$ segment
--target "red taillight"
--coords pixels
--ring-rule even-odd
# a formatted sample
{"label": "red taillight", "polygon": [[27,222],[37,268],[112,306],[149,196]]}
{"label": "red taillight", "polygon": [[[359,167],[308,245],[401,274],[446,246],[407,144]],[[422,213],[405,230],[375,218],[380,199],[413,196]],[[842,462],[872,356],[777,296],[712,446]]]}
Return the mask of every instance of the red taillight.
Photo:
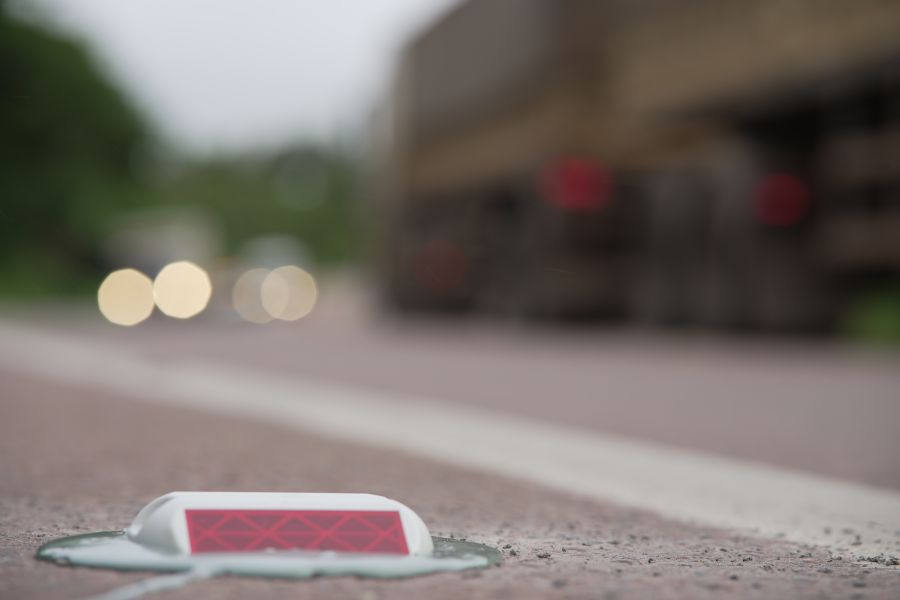
{"label": "red taillight", "polygon": [[282,550],[299,549],[321,551],[409,554],[399,513],[394,511],[314,510],[204,510],[185,510],[185,514],[192,553],[227,552],[257,552],[269,549]]}
{"label": "red taillight", "polygon": [[562,158],[553,162],[544,169],[541,179],[541,185],[543,196],[548,203],[568,211],[577,212],[593,212],[601,209],[611,201],[613,183],[611,174],[607,169],[595,162],[584,158]]}
{"label": "red taillight", "polygon": [[794,225],[804,219],[809,213],[811,206],[811,195],[809,187],[804,180],[797,176],[789,173],[774,173],[766,176],[761,180],[757,187],[755,200],[756,215],[759,220],[766,225],[782,227]]}

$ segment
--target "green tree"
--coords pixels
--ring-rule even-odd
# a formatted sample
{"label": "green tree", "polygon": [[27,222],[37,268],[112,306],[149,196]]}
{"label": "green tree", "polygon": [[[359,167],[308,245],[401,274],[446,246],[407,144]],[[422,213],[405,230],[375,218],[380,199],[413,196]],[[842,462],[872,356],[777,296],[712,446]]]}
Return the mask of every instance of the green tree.
{"label": "green tree", "polygon": [[112,216],[147,201],[134,178],[134,165],[148,146],[149,134],[138,114],[92,63],[84,49],[74,41],[12,18],[0,0],[0,293],[57,292],[72,290],[96,271],[101,237]]}
{"label": "green tree", "polygon": [[181,165],[180,173],[158,191],[165,205],[196,208],[215,216],[224,228],[228,252],[238,251],[242,244],[260,235],[273,234],[286,234],[302,240],[319,263],[332,264],[352,259],[358,249],[359,231],[356,196],[356,167],[354,161],[333,151],[320,148],[302,146],[267,155],[209,159]]}

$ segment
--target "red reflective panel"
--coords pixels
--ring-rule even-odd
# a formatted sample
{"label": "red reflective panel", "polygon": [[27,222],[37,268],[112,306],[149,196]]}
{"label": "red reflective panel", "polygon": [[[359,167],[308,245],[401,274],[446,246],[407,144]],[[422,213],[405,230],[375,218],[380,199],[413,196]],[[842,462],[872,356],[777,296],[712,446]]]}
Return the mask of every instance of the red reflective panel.
{"label": "red reflective panel", "polygon": [[269,549],[284,550],[300,549],[324,551],[405,554],[409,553],[399,513],[394,511],[254,510],[185,510],[186,518],[192,553],[229,552],[255,552]]}
{"label": "red reflective panel", "polygon": [[610,202],[612,195],[612,176],[607,169],[593,161],[581,158],[564,158],[553,162],[543,171],[541,184],[543,195],[546,201],[553,205],[568,211],[577,212],[592,212],[603,208]]}
{"label": "red reflective panel", "polygon": [[797,223],[809,214],[811,202],[811,194],[808,186],[800,177],[787,173],[774,173],[763,178],[758,185],[756,197],[756,216],[762,223],[773,226],[789,226]]}

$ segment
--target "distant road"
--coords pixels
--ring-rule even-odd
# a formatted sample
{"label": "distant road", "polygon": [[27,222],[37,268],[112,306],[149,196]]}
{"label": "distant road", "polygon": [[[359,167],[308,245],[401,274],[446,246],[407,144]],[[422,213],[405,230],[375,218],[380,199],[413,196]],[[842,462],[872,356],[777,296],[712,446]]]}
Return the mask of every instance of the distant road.
{"label": "distant road", "polygon": [[74,335],[58,335],[0,323],[0,366],[59,383],[100,389],[149,402],[201,410],[325,435],[348,442],[369,444],[503,476],[521,478],[566,492],[647,510],[666,517],[757,533],[805,544],[814,544],[851,556],[886,554],[900,557],[900,494],[753,462],[604,434],[587,428],[561,425],[551,419],[524,418],[513,413],[398,393],[380,392],[357,385],[315,382],[305,378],[190,356],[155,358],[113,342],[99,342]]}
{"label": "distant road", "polygon": [[900,351],[867,349],[828,341],[722,337],[701,334],[657,335],[621,329],[526,327],[460,320],[400,322],[371,318],[354,294],[340,290],[324,297],[323,309],[297,324],[259,326],[220,321],[183,323],[161,319],[133,329],[115,328],[91,318],[73,319],[50,315],[32,316],[31,327],[57,334],[73,334],[83,339],[110,342],[163,363],[197,359],[302,378],[313,382],[348,384],[370,390],[424,397],[690,449],[735,457],[900,490]]}

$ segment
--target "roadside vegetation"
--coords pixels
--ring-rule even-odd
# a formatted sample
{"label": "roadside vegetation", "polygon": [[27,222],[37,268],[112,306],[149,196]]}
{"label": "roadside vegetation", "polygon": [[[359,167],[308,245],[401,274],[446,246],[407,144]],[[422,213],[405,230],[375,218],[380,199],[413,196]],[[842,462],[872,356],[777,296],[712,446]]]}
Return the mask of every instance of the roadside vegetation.
{"label": "roadside vegetation", "polygon": [[355,254],[355,166],[353,160],[331,149],[304,146],[258,155],[175,159],[132,104],[106,77],[79,42],[14,18],[0,0],[0,297],[19,298],[66,296],[93,293],[109,265],[103,250],[105,240],[126,216],[159,208],[184,208],[209,214],[221,228],[226,251],[233,251],[254,235],[283,234],[300,237],[317,262],[328,265],[347,261]]}

